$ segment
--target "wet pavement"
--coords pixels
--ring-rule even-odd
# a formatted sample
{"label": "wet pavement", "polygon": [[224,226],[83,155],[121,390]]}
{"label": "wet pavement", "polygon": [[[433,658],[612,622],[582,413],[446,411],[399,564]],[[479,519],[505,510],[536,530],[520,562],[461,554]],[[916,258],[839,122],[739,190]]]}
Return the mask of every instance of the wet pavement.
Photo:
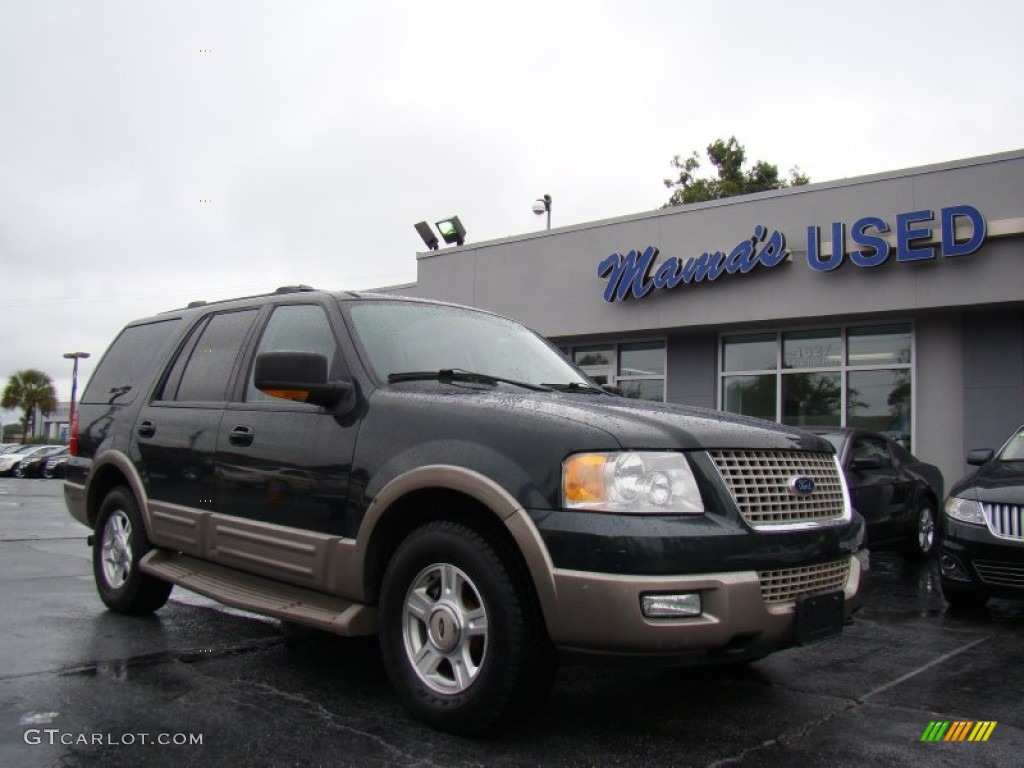
{"label": "wet pavement", "polygon": [[[867,604],[840,639],[777,654],[756,663],[734,668],[655,670],[564,667],[549,698],[531,720],[488,739],[466,739],[438,733],[407,717],[390,689],[374,639],[343,639],[229,609],[179,589],[155,617],[131,618],[107,613],[95,593],[84,529],[66,514],[58,481],[0,480],[0,766],[671,766],[1004,766],[1021,764],[1024,753],[1024,602],[993,600],[986,611],[968,616],[948,612],[932,565],[906,562],[899,554],[876,553]],[[987,742],[921,742],[922,735],[931,721],[996,721]]]}

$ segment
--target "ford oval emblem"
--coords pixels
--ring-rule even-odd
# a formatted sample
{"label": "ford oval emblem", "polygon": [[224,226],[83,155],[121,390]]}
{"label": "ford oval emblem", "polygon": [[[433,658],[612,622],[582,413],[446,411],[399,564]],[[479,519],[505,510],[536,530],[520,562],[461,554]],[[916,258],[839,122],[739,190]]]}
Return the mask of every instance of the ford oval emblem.
{"label": "ford oval emblem", "polygon": [[815,489],[815,483],[812,478],[805,476],[797,476],[792,478],[789,485],[792,492],[797,495],[802,496],[807,496],[813,493]]}

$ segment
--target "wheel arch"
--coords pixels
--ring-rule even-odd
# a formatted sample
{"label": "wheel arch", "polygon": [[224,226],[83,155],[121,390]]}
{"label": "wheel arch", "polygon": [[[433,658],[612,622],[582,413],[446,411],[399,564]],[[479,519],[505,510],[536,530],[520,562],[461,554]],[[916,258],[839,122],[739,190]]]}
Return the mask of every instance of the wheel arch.
{"label": "wheel arch", "polygon": [[361,583],[363,601],[377,604],[385,570],[399,543],[415,528],[434,520],[450,520],[462,523],[482,534],[495,537],[499,545],[516,558],[529,577],[545,618],[554,607],[553,564],[538,531],[526,511],[506,490],[484,475],[461,467],[435,465],[415,469],[389,482],[374,499],[363,518],[357,538],[358,545],[351,566]]}
{"label": "wheel arch", "polygon": [[133,494],[147,528],[150,528],[148,508],[146,501],[147,497],[140,477],[134,466],[128,457],[119,453],[109,453],[96,460],[92,467],[88,484],[86,505],[89,524],[95,528],[100,506],[112,489],[119,486],[125,486]]}

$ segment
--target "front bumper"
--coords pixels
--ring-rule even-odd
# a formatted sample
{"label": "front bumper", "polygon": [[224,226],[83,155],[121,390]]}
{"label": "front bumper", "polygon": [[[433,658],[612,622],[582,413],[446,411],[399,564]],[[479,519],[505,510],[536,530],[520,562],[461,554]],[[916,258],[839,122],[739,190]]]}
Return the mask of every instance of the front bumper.
{"label": "front bumper", "polygon": [[[662,656],[675,661],[753,658],[795,644],[795,601],[765,602],[760,577],[757,571],[714,573],[683,576],[646,576],[601,574],[557,569],[554,576],[558,610],[547,617],[549,633],[554,643],[563,651],[617,655]],[[700,592],[703,612],[695,618],[653,619],[643,616],[640,597],[645,593],[687,593]],[[843,587],[846,616],[860,606],[869,566],[867,549],[848,556],[850,572]]]}
{"label": "front bumper", "polygon": [[945,529],[939,545],[938,558],[943,581],[953,589],[973,589],[997,597],[1024,598],[1024,541],[1003,539],[993,536],[985,526],[969,524],[945,518]]}

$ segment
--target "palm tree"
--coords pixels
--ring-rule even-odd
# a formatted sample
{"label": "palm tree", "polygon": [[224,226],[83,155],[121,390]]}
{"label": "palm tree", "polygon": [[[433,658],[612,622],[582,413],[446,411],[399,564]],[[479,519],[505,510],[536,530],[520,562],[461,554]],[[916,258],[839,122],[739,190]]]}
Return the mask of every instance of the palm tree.
{"label": "palm tree", "polygon": [[29,431],[29,422],[33,420],[36,409],[45,415],[57,409],[56,393],[52,380],[47,374],[35,369],[25,369],[12,375],[4,389],[0,405],[4,408],[21,408],[24,413],[22,421],[22,443],[26,442]]}

